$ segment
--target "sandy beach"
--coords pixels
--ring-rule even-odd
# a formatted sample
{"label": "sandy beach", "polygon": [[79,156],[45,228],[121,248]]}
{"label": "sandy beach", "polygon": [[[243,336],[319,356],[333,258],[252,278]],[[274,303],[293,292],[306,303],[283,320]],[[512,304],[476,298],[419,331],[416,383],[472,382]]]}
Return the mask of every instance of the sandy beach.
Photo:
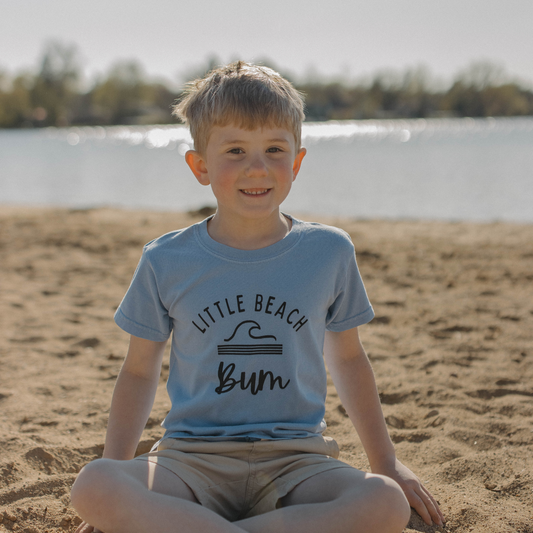
{"label": "sandy beach", "polygon": [[[372,221],[314,218],[341,227],[351,234],[366,287],[377,314],[375,320],[359,330],[375,371],[386,420],[400,459],[415,471],[438,500],[447,518],[446,528],[427,527],[414,512],[406,532],[439,531],[489,533],[533,533],[533,225]],[[80,521],[70,504],[70,487],[83,465],[101,455],[112,390],[127,347],[128,337],[113,322],[112,316],[130,282],[144,243],[162,234],[201,220],[201,214],[140,212],[108,209],[76,210],[1,207],[0,212],[0,420],[0,530],[33,533],[73,532]],[[361,470],[369,468],[363,449],[330,382],[327,403],[328,434],[339,440],[342,459]],[[170,406],[165,392],[168,353],[154,407],[137,451],[142,454],[162,435],[159,425]]]}

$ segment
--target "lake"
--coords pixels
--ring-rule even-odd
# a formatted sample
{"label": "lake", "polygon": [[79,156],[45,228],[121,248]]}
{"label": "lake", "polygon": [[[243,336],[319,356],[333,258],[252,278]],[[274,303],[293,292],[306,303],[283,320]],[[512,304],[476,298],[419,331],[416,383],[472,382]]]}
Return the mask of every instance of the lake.
{"label": "lake", "polygon": [[[287,212],[369,218],[533,222],[533,117],[520,118],[377,120],[304,123],[303,144],[308,150],[299,175],[288,198],[281,208]],[[188,130],[181,126],[115,126],[109,127],[53,128],[37,130],[0,130],[0,204],[15,205],[63,206],[74,208],[86,208],[103,206],[165,210],[189,210],[216,203],[210,190],[198,184],[185,163],[184,154],[192,144]]]}

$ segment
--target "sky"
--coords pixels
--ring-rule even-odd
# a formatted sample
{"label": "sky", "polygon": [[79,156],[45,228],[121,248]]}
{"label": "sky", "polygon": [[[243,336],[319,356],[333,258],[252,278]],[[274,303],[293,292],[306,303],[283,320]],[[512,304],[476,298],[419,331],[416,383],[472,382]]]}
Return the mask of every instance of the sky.
{"label": "sky", "polygon": [[116,60],[138,59],[149,74],[178,84],[207,63],[208,58],[216,56],[222,64],[239,58],[249,61],[269,60],[280,70],[298,80],[320,76],[347,81],[364,79],[379,71],[390,69],[399,71],[424,65],[442,82],[450,82],[457,73],[476,61],[490,61],[504,68],[511,78],[533,87],[533,0],[523,0],[209,0],[0,0],[0,69],[12,73],[25,69],[36,69],[45,41],[53,39],[68,44],[76,44],[88,79],[106,72]]}

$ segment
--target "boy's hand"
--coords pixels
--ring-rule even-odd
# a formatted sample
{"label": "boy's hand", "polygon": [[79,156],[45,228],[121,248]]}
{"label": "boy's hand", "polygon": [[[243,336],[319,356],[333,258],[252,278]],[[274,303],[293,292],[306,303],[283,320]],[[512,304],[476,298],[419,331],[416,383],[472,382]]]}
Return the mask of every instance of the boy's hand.
{"label": "boy's hand", "polygon": [[75,533],[104,533],[100,530],[96,529],[92,526],[86,523],[87,522],[82,522],[77,529]]}
{"label": "boy's hand", "polygon": [[393,465],[386,466],[371,470],[375,473],[385,475],[391,478],[398,483],[404,492],[411,507],[415,509],[422,518],[426,524],[431,525],[434,523],[439,526],[444,525],[445,519],[436,501],[429,491],[425,488],[417,476],[397,459]]}

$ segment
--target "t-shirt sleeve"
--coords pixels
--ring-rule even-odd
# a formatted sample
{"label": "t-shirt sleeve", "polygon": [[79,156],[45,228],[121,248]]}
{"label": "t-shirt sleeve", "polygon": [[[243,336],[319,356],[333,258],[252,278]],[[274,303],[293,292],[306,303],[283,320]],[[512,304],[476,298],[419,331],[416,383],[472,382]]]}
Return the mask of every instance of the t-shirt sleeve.
{"label": "t-shirt sleeve", "polygon": [[168,311],[161,300],[155,273],[145,249],[135,272],[130,286],[114,316],[115,321],[120,328],[132,335],[149,340],[159,342],[167,340],[172,330],[172,322],[169,316]]}
{"label": "t-shirt sleeve", "polygon": [[326,322],[326,328],[331,331],[340,332],[362,325],[371,321],[374,316],[374,312],[367,295],[356,261],[355,254],[352,250],[347,261],[346,277],[341,282],[335,300],[328,310]]}

